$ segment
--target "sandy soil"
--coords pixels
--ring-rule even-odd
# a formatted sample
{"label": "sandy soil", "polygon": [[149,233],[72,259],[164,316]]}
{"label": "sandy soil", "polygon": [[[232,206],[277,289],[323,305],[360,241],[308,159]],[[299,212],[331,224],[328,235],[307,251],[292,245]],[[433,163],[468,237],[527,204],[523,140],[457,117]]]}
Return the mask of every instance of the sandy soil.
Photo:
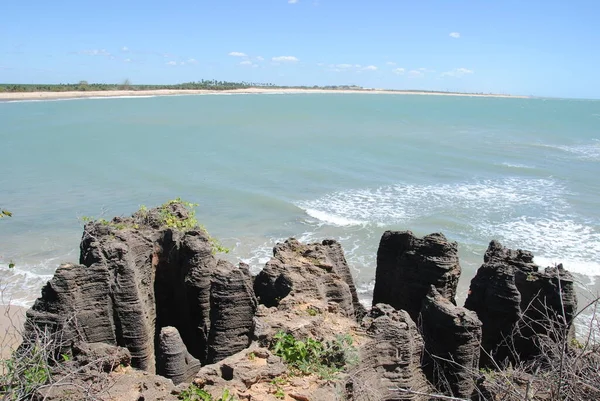
{"label": "sandy soil", "polygon": [[241,89],[220,91],[202,90],[151,90],[135,91],[127,90],[71,92],[36,92],[0,93],[0,101],[19,100],[41,100],[62,99],[85,98],[110,97],[149,96],[190,95],[225,94],[287,94],[310,93],[333,93],[337,94],[344,93],[379,94],[393,94],[400,95],[404,94],[423,95],[459,96],[480,97],[527,98],[524,96],[514,96],[508,95],[445,93],[395,91],[387,90],[335,90],[313,89],[282,89],[260,88],[250,88],[246,89]]}
{"label": "sandy soil", "polygon": [[5,359],[9,357],[12,351],[20,344],[21,340],[20,332],[22,330],[25,317],[26,308],[15,306],[0,305],[0,359]]}

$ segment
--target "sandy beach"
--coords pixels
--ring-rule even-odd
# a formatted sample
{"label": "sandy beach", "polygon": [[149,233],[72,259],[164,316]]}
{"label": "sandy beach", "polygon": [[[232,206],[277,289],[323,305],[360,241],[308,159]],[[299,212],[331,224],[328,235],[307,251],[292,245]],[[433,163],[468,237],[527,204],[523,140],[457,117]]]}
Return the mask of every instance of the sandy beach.
{"label": "sandy beach", "polygon": [[0,360],[8,359],[11,353],[21,342],[21,330],[22,330],[25,317],[26,308],[17,306],[0,305]]}
{"label": "sandy beach", "polygon": [[142,90],[138,91],[130,90],[98,91],[43,92],[0,92],[0,101],[39,100],[88,98],[122,97],[153,96],[194,95],[227,94],[305,94],[309,93],[326,94],[380,94],[403,95],[428,95],[451,96],[486,97],[517,98],[528,98],[525,96],[521,96],[490,94],[478,94],[434,92],[405,91],[383,90],[337,90],[315,89],[297,89],[289,88],[285,89],[265,88],[249,88],[245,89],[225,90],[216,91],[206,90]]}

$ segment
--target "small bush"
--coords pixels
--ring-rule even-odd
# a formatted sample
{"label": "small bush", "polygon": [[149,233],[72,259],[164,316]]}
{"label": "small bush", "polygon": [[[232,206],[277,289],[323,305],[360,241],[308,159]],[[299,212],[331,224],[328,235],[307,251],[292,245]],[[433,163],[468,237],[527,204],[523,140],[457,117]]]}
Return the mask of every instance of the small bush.
{"label": "small bush", "polygon": [[[212,254],[221,253],[229,253],[231,250],[223,246],[220,241],[210,235],[204,226],[200,225],[196,217],[195,207],[199,204],[184,201],[180,197],[166,202],[155,209],[149,210],[145,205],[141,205],[138,211],[133,214],[132,218],[116,218],[109,220],[102,218],[97,219],[89,216],[84,216],[80,217],[81,222],[86,223],[94,221],[104,226],[110,227],[118,230],[133,229],[137,230],[144,226],[156,228],[162,228],[166,227],[178,231],[198,230],[202,231],[207,237],[212,249]],[[186,211],[181,213],[181,208],[177,209],[176,205],[182,206]]]}
{"label": "small bush", "polygon": [[336,374],[345,368],[358,362],[358,355],[356,350],[353,346],[351,336],[347,335],[338,335],[335,340],[324,342],[309,338],[304,341],[295,339],[293,335],[281,332],[274,336],[276,341],[272,348],[273,352],[284,360],[289,365],[298,371],[304,374],[309,374],[314,373],[325,379],[332,379]]}
{"label": "small bush", "polygon": [[224,389],[222,395],[216,400],[211,394],[204,390],[192,384],[185,390],[180,393],[178,397],[179,400],[188,401],[233,401],[237,400],[233,396],[228,389]]}

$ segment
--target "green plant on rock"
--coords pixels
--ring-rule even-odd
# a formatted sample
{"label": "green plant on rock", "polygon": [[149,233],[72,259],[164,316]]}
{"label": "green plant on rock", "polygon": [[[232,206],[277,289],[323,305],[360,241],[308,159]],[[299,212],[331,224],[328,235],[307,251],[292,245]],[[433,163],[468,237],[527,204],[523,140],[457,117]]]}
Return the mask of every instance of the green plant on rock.
{"label": "green plant on rock", "polygon": [[0,209],[0,218],[8,217],[12,217],[12,213],[9,211],[4,209]]}
{"label": "green plant on rock", "polygon": [[285,393],[281,386],[285,385],[288,381],[284,378],[278,376],[271,380],[270,384],[275,387],[275,392],[273,393],[276,398],[280,399],[284,399],[285,397]]}
{"label": "green plant on rock", "polygon": [[29,399],[33,397],[39,388],[47,384],[50,379],[50,368],[48,363],[46,350],[38,344],[21,353],[14,352],[11,358],[7,360],[0,361],[1,370],[0,379],[0,396],[4,396],[3,400],[14,400]]}
{"label": "green plant on rock", "polygon": [[319,313],[320,312],[316,309],[312,307],[310,307],[306,309],[307,314],[312,317],[314,317],[318,315]]}
{"label": "green plant on rock", "polygon": [[[159,213],[162,224],[170,228],[181,230],[186,230],[198,228],[200,227],[196,218],[195,207],[199,205],[197,204],[185,201],[178,197],[165,203],[159,207]],[[180,217],[173,212],[170,206],[176,204],[178,204],[184,207],[187,211],[187,218],[182,218]]]}
{"label": "green plant on rock", "polygon": [[280,399],[284,399],[285,397],[285,393],[282,388],[277,388],[277,389],[274,395],[275,395],[276,398]]}
{"label": "green plant on rock", "polygon": [[189,401],[236,401],[236,398],[230,393],[229,389],[224,389],[221,396],[216,400],[211,394],[204,390],[192,384],[187,389],[182,391],[178,396],[178,400]]}
{"label": "green plant on rock", "polygon": [[353,365],[358,362],[358,354],[355,348],[352,344],[352,337],[348,335],[343,335],[337,336],[335,340],[324,342],[309,338],[303,341],[296,339],[293,335],[280,332],[273,337],[276,341],[272,348],[273,352],[284,360],[289,365],[298,371],[304,374],[309,374],[314,373],[325,379],[333,379],[336,374],[349,366]]}
{"label": "green plant on rock", "polygon": [[[161,223],[167,227],[179,230],[188,230],[197,229],[202,231],[208,238],[212,248],[212,253],[228,253],[231,251],[222,245],[219,240],[211,236],[210,235],[204,226],[200,225],[197,220],[195,208],[198,204],[185,201],[178,197],[165,203],[159,207],[159,214],[161,219]],[[170,206],[175,204],[182,205],[187,211],[187,217],[183,219],[175,214],[173,212]],[[143,204],[139,211],[143,214],[147,214],[147,210]]]}

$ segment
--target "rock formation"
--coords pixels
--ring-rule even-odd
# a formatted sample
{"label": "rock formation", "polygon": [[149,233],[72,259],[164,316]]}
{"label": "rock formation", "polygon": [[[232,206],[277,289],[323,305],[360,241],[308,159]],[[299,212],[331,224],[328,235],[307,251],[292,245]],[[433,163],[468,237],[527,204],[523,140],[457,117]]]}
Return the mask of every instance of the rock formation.
{"label": "rock formation", "polygon": [[481,323],[474,312],[455,305],[445,298],[432,286],[430,292],[423,303],[421,314],[421,330],[425,344],[425,351],[422,362],[424,371],[429,379],[440,391],[458,398],[470,398],[475,389],[475,379],[478,375],[481,339]]}
{"label": "rock formation", "polygon": [[203,363],[211,363],[246,348],[250,344],[256,300],[252,288],[252,279],[246,267],[237,268],[227,262],[217,260],[213,254],[213,241],[203,229],[197,227],[190,211],[180,202],[170,202],[156,209],[139,211],[130,218],[116,218],[111,221],[102,220],[86,224],[81,245],[80,265],[66,264],[59,267],[54,276],[42,290],[42,295],[28,312],[27,328],[47,327],[60,332],[64,338],[87,342],[101,342],[127,348],[131,354],[133,367],[155,373],[160,330],[170,325],[178,330],[184,343],[192,355]]}
{"label": "rock formation", "polygon": [[[526,360],[543,352],[546,340],[568,339],[577,307],[572,276],[559,265],[542,271],[534,262],[531,252],[509,250],[493,240],[473,281],[464,309],[455,305],[456,289],[461,270],[457,254],[457,244],[436,233],[418,239],[409,231],[384,232],[379,247],[372,309],[367,313],[361,304],[340,244],[333,240],[304,245],[293,238],[274,246],[273,257],[254,279],[244,263],[237,267],[214,256],[215,241],[196,222],[189,207],[177,200],[151,210],[140,210],[131,217],[91,222],[85,225],[79,264],[62,264],[28,313],[22,353],[35,348],[34,337],[46,329],[57,339],[53,357],[68,355],[56,368],[95,369],[92,385],[104,386],[109,378],[126,400],[157,399],[174,400],[193,378],[196,384],[218,397],[225,387],[241,399],[276,400],[282,396],[297,400],[335,399],[339,394],[355,401],[384,400],[425,400],[435,391],[461,398],[471,398],[474,388],[473,375],[481,364],[488,367],[487,352],[498,362]],[[274,353],[285,356],[280,344],[274,347],[280,333],[292,334],[292,340],[317,347],[317,361],[302,361],[313,370],[302,370],[306,376],[290,378],[289,367]],[[45,397],[58,399],[73,388],[79,400],[88,376],[77,377],[72,387],[46,389]],[[134,368],[145,370],[119,375],[130,362]],[[336,378],[332,381],[319,376],[325,370]],[[480,358],[480,343],[485,351]]]}
{"label": "rock formation", "polygon": [[297,302],[310,300],[311,302],[320,301],[323,307],[331,302],[336,304],[340,311],[349,316],[354,316],[360,319],[364,314],[364,308],[359,302],[354,283],[340,244],[333,240],[324,240],[321,244],[317,243],[304,245],[295,239],[291,238],[283,243],[277,244],[273,250],[273,257],[255,279],[254,290],[260,302],[268,307],[277,306],[283,300]]}
{"label": "rock formation", "polygon": [[194,382],[206,391],[214,394],[216,399],[221,395],[224,388],[240,395],[242,399],[253,399],[255,398],[243,397],[245,393],[253,392],[256,393],[261,391],[255,387],[268,386],[271,381],[276,378],[283,375],[287,372],[287,367],[278,356],[273,355],[270,351],[264,348],[252,347],[227,358],[217,363],[205,366],[197,373]]}
{"label": "rock formation", "polygon": [[547,268],[543,271],[533,262],[532,252],[505,248],[498,241],[491,241],[484,257],[484,264],[480,267],[472,281],[465,307],[476,312],[483,325],[482,330],[482,347],[487,352],[482,353],[481,366],[490,366],[489,354],[498,363],[523,361],[539,354],[541,350],[540,340],[547,336],[555,337],[568,336],[577,308],[577,303],[572,276],[561,265]]}
{"label": "rock formation", "polygon": [[159,339],[159,356],[157,366],[157,373],[160,375],[170,379],[176,384],[184,382],[190,382],[191,380],[199,370],[201,365],[197,359],[190,355],[182,340],[178,330],[174,327],[163,327],[160,332]]}
{"label": "rock formation", "polygon": [[[364,319],[362,325],[369,339],[359,347],[360,365],[350,372],[346,388],[349,398],[356,401],[385,400],[423,400],[428,399],[412,392],[431,394],[432,389],[421,369],[421,358],[423,351],[423,341],[416,325],[406,311],[393,309],[390,305],[376,304]],[[409,390],[411,392],[404,392],[395,389]]]}
{"label": "rock formation", "polygon": [[421,239],[416,237],[409,231],[386,231],[381,238],[377,254],[376,280],[373,296],[373,305],[380,303],[388,304],[397,309],[406,310],[414,321],[416,321],[423,301],[430,290],[431,285],[435,286],[439,293],[451,302],[455,303],[456,290],[461,271],[457,250],[457,243],[448,241],[443,234],[438,233],[427,235]]}

